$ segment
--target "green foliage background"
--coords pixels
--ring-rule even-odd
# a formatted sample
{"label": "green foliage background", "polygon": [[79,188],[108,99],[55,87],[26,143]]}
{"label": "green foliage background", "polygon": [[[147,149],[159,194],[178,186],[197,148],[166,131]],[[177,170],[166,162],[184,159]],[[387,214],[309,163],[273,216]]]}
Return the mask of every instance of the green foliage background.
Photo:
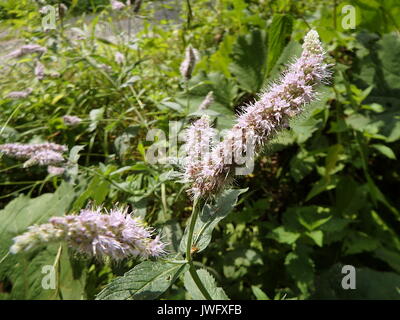
{"label": "green foliage background", "polygon": [[[145,139],[149,128],[159,128],[168,135],[169,121],[176,121],[180,128],[187,126],[204,97],[212,90],[216,99],[208,111],[220,129],[229,127],[239,107],[255,98],[258,91],[271,83],[301,49],[300,41],[311,27],[317,30],[334,66],[332,83],[321,89],[318,101],[273,140],[257,160],[253,174],[235,179],[234,188],[249,188],[226,194],[219,200],[227,214],[210,218],[211,226],[199,240],[196,258],[199,275],[215,299],[400,299],[400,199],[398,195],[400,167],[397,159],[400,143],[400,3],[395,0],[311,1],[197,0],[191,2],[191,16],[186,2],[172,1],[168,3],[144,1],[135,21],[140,25],[139,31],[128,42],[121,33],[111,41],[94,32],[105,21],[117,29],[121,20],[135,15],[128,9],[117,13],[111,12],[105,1],[69,1],[72,8],[54,30],[43,32],[36,1],[5,0],[0,5],[2,41],[16,40],[37,43],[49,48],[41,59],[48,71],[58,71],[61,77],[38,80],[33,76],[35,55],[1,64],[0,143],[50,141],[68,145],[70,165],[64,177],[49,176],[44,168],[22,168],[21,162],[2,156],[0,160],[0,298],[5,299],[59,299],[130,298],[194,299],[203,298],[188,275],[186,266],[157,262],[126,261],[119,263],[84,259],[57,245],[40,248],[28,254],[8,255],[12,239],[34,223],[44,223],[49,217],[78,211],[89,203],[102,204],[109,208],[117,202],[130,205],[138,215],[157,228],[169,243],[169,252],[179,254],[179,245],[193,205],[183,186],[171,177],[173,166],[147,163],[145,155],[152,142]],[[182,81],[178,70],[188,43],[199,50],[201,57],[187,86]],[[57,289],[43,291],[41,267],[48,264],[57,267]],[[343,290],[341,267],[348,264],[355,266],[357,271],[357,290]],[[356,9],[356,29],[344,31],[342,9],[348,3]],[[35,89],[25,100],[11,100],[5,97],[10,92],[28,87]],[[65,114],[77,115],[85,121],[71,129],[60,118]],[[177,19],[154,18],[159,6],[172,13],[179,8]],[[159,271],[169,276],[148,283],[145,290],[137,284]],[[120,65],[113,60],[116,50],[126,55],[126,62]],[[80,41],[72,37],[71,30],[81,36]]]}

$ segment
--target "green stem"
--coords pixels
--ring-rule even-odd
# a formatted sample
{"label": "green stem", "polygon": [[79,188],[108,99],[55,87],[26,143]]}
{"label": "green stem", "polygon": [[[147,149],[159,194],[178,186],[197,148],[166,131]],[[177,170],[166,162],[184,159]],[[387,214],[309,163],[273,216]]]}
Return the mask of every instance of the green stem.
{"label": "green stem", "polygon": [[187,8],[187,27],[189,30],[191,22],[191,21],[193,17],[192,9],[191,7],[190,0],[186,0]]}
{"label": "green stem", "polygon": [[191,253],[192,245],[193,234],[196,222],[198,215],[199,210],[197,210],[198,200],[197,196],[194,200],[193,205],[192,213],[189,227],[189,231],[187,240],[186,253],[186,258],[189,263],[192,261],[192,257]]}
{"label": "green stem", "polygon": [[166,190],[165,183],[162,183],[161,186],[161,198],[162,204],[163,210],[162,208],[163,214],[163,218],[165,222],[167,220],[168,210],[166,195]]}
{"label": "green stem", "polygon": [[334,0],[333,3],[334,3],[333,6],[333,26],[336,31],[337,28],[337,11],[336,13],[337,7],[337,0]]}
{"label": "green stem", "polygon": [[198,216],[199,211],[198,208],[198,202],[199,202],[196,196],[193,203],[193,208],[190,222],[187,242],[186,251],[186,259],[189,265],[189,271],[196,285],[200,291],[207,300],[212,300],[212,298],[203,284],[197,273],[196,269],[193,263],[192,254],[191,250],[192,246],[193,235],[195,226]]}
{"label": "green stem", "polygon": [[190,261],[189,264],[189,271],[192,277],[192,278],[200,291],[206,299],[207,300],[212,300],[212,298],[203,284],[197,273],[196,269],[193,263],[193,261]]}

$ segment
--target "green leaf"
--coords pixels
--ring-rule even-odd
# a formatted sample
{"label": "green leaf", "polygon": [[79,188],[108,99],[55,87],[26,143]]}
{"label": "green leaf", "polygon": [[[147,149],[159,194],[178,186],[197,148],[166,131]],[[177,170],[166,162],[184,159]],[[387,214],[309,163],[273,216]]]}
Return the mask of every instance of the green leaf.
{"label": "green leaf", "polygon": [[85,264],[81,262],[76,266],[80,269],[75,272],[74,265],[78,262],[74,260],[73,261],[74,257],[68,254],[68,250],[66,245],[64,245],[62,251],[60,259],[59,274],[59,289],[61,293],[63,299],[67,300],[71,300],[84,299],[85,287],[86,279]]}
{"label": "green leaf", "polygon": [[158,298],[161,294],[165,292],[187,268],[187,264],[179,264],[160,261],[145,261],[137,265],[123,276],[114,280],[103,289],[95,299],[102,300],[150,300]]}
{"label": "green leaf", "polygon": [[79,152],[83,150],[86,147],[83,145],[77,145],[79,146],[74,146],[70,151],[68,161],[75,164],[76,163],[77,163],[80,157]]}
{"label": "green leaf", "polygon": [[344,274],[341,273],[342,265],[336,264],[330,269],[319,277],[319,283],[316,292],[318,299],[337,299],[348,300],[352,299],[363,300],[377,299],[394,300],[400,300],[400,295],[399,291],[400,285],[400,275],[392,272],[383,272],[374,270],[367,268],[360,268],[356,267],[356,290],[343,290],[341,284]]}
{"label": "green leaf", "polygon": [[[41,282],[44,276],[42,272],[42,267],[46,265],[53,265],[55,261],[58,245],[50,245],[43,249],[38,249],[28,253],[8,254],[9,249],[12,244],[12,238],[26,231],[28,227],[34,224],[46,223],[50,217],[63,215],[67,213],[75,196],[72,185],[64,182],[60,185],[55,193],[51,194],[44,194],[36,198],[31,199],[24,195],[22,195],[10,202],[0,213],[0,281],[6,278],[12,283],[12,289],[10,298],[17,299],[46,299],[57,298],[54,294],[54,290],[46,290],[42,288]],[[61,281],[71,282],[71,278],[66,274],[62,276]],[[61,266],[63,271],[68,272],[68,265],[63,261]]]}
{"label": "green leaf", "polygon": [[263,260],[261,254],[253,249],[249,249],[248,247],[242,246],[230,251],[226,251],[224,254],[224,261],[223,272],[225,277],[231,279],[239,279],[247,274],[251,266],[257,266],[263,265]]}
{"label": "green leaf", "polygon": [[339,182],[336,188],[336,199],[335,204],[338,211],[343,214],[353,214],[357,212],[365,205],[366,201],[366,196],[364,191],[352,178],[345,176],[340,178]]}
{"label": "green leaf", "polygon": [[270,300],[270,299],[265,292],[261,290],[261,289],[257,287],[252,285],[251,288],[253,293],[257,299],[258,300]]}
{"label": "green leaf", "polygon": [[51,216],[59,216],[65,214],[75,196],[72,185],[64,182],[60,185],[55,193],[51,194],[50,193],[44,194],[39,197],[31,199],[24,195],[21,195],[9,203],[4,209],[0,211],[0,234],[9,233],[15,235],[26,231],[27,227],[36,224],[45,223]]}
{"label": "green leaf", "polygon": [[344,251],[346,255],[357,254],[366,251],[372,251],[378,248],[379,244],[380,245],[379,241],[362,232],[355,232],[350,234],[349,234],[344,243]]}
{"label": "green leaf", "polygon": [[98,173],[98,174],[94,175],[90,183],[87,187],[85,191],[81,194],[75,202],[73,206],[74,210],[78,210],[83,207],[86,200],[90,199],[90,198],[94,200],[96,205],[100,205],[103,202],[110,190],[110,183],[99,175],[97,175],[102,173]]}
{"label": "green leaf", "polygon": [[379,246],[374,252],[374,256],[384,261],[398,273],[400,273],[400,256],[399,252],[391,250],[388,249],[382,246]]}
{"label": "green leaf", "polygon": [[272,23],[268,31],[268,55],[267,72],[269,73],[275,65],[282,53],[290,38],[291,32],[292,34],[293,20],[290,15],[282,14],[275,14],[273,17]]}
{"label": "green leaf", "polygon": [[99,121],[103,119],[105,110],[104,107],[100,108],[91,110],[89,114],[90,122],[88,129],[89,132],[95,131],[99,122]]}
{"label": "green leaf", "polygon": [[[198,253],[207,247],[211,240],[213,231],[217,224],[230,213],[237,202],[239,195],[247,191],[247,189],[229,189],[231,190],[226,190],[217,198],[216,203],[212,205],[208,204],[205,205],[199,215],[195,225],[193,236],[193,245],[198,248]],[[182,253],[186,253],[186,249],[189,226],[185,230],[185,232],[180,244],[180,249]]]}
{"label": "green leaf", "polygon": [[315,231],[307,232],[306,231],[307,236],[309,236],[318,246],[322,247],[323,245],[323,232],[320,230],[313,230]]}
{"label": "green leaf", "polygon": [[217,70],[221,71],[224,75],[226,77],[230,77],[229,66],[230,61],[231,63],[230,53],[232,50],[233,43],[235,38],[233,35],[226,34],[225,36],[224,34],[223,40],[219,45],[218,50],[210,56],[210,62],[209,62],[212,70]]}
{"label": "green leaf", "polygon": [[266,70],[267,60],[267,47],[266,34],[263,30],[255,29],[248,34],[239,36],[232,50],[232,62],[229,67],[230,72],[236,76],[241,87],[247,91],[253,93],[257,92],[263,84]]}
{"label": "green leaf", "polygon": [[317,120],[312,117],[310,117],[306,119],[302,118],[296,119],[290,124],[292,130],[296,137],[296,139],[299,144],[303,143],[309,139],[316,130],[317,132],[320,122],[321,124],[321,120]]}
{"label": "green leaf", "polygon": [[307,195],[305,201],[308,201],[319,194],[325,191],[335,188],[336,184],[336,179],[332,179],[331,180],[329,176],[324,176],[322,179],[315,183],[310,191]]}
{"label": "green leaf", "polygon": [[267,237],[271,239],[275,240],[280,243],[283,243],[291,245],[291,244],[295,243],[298,238],[299,238],[301,234],[296,232],[293,232],[286,230],[284,226],[280,226],[272,231]]}
{"label": "green leaf", "polygon": [[171,220],[166,223],[162,225],[161,233],[161,237],[167,245],[166,250],[166,251],[171,253],[175,253],[179,252],[180,239],[182,238],[182,233],[183,233],[180,225],[178,221],[172,220]]}
{"label": "green leaf", "polygon": [[[229,300],[228,296],[227,296],[222,288],[217,286],[215,278],[205,269],[200,269],[196,271],[199,277],[205,288],[210,295],[213,300]],[[195,283],[189,271],[187,271],[184,276],[184,285],[186,289],[194,300],[205,300],[205,298]]]}
{"label": "green leaf", "polygon": [[304,177],[311,173],[315,166],[315,161],[316,163],[315,157],[309,154],[304,150],[299,151],[295,156],[293,156],[290,162],[290,171],[291,175],[294,179],[297,182],[301,181]]}
{"label": "green leaf", "polygon": [[381,144],[373,144],[370,146],[377,150],[382,154],[386,156],[386,157],[390,159],[395,160],[396,158],[395,154],[392,149],[385,145]]}
{"label": "green leaf", "polygon": [[311,293],[314,285],[314,263],[310,256],[311,249],[309,247],[302,245],[296,245],[296,249],[288,254],[285,260],[285,264],[288,272],[292,277],[294,279],[297,286],[305,298]]}

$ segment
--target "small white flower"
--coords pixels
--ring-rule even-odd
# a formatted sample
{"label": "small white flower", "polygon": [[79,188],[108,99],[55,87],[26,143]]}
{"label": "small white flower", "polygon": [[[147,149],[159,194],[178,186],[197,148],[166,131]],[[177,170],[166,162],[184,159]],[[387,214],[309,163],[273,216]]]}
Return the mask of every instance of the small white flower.
{"label": "small white flower", "polygon": [[76,116],[64,115],[63,118],[64,123],[67,125],[71,126],[75,126],[81,123],[82,119]]}
{"label": "small white flower", "polygon": [[111,5],[113,10],[122,10],[125,6],[125,4],[119,1],[113,0],[111,0]]}
{"label": "small white flower", "polygon": [[80,211],[79,215],[68,215],[60,217],[54,217],[50,218],[49,223],[29,227],[27,232],[14,238],[14,244],[10,247],[10,252],[15,254],[21,251],[28,251],[40,245],[63,241],[67,243],[69,247],[82,254],[101,258],[107,256],[116,260],[120,260],[129,257],[140,257],[145,258],[154,257],[158,257],[164,254],[165,243],[161,242],[159,237],[152,238],[153,230],[145,226],[143,221],[138,218],[132,218],[128,212],[127,208],[117,208],[113,209],[108,213],[103,213],[102,208],[93,208],[91,209],[84,209]]}
{"label": "small white flower", "polygon": [[123,64],[125,61],[125,56],[120,52],[116,52],[114,58],[116,62],[116,63],[121,64]]}

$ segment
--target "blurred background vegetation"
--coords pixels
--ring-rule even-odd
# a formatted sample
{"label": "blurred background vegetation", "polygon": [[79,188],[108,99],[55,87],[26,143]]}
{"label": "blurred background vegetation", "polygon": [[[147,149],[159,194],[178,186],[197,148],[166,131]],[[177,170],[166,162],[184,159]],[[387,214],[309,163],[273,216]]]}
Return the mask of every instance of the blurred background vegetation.
{"label": "blurred background vegetation", "polygon": [[[59,5],[59,1],[3,0],[0,4],[0,143],[51,141],[69,146],[70,166],[63,177],[50,176],[42,167],[22,168],[22,162],[0,156],[0,297],[4,299],[92,299],[110,280],[132,268],[138,261],[128,261],[117,264],[81,259],[65,250],[56,262],[57,247],[49,246],[28,254],[11,256],[7,254],[12,238],[34,223],[44,222],[51,216],[77,211],[92,202],[110,207],[117,202],[130,205],[136,214],[158,228],[170,243],[169,251],[175,251],[191,210],[191,202],[183,186],[169,177],[172,165],[148,164],[144,155],[153,142],[145,140],[149,128],[160,128],[168,135],[169,121],[176,121],[181,129],[189,124],[196,110],[209,91],[214,91],[215,100],[207,112],[214,118],[219,129],[230,127],[237,108],[255,98],[258,91],[270,83],[301,50],[301,40],[311,27],[317,30],[334,66],[332,83],[321,89],[319,98],[300,119],[268,145],[258,159],[253,174],[235,179],[234,186],[249,188],[233,211],[215,230],[210,247],[195,258],[213,274],[231,299],[398,299],[400,295],[400,231],[399,164],[397,158],[400,146],[400,4],[398,0],[308,1],[270,0],[143,1],[138,10],[135,1],[123,10],[114,11],[107,0],[78,0],[62,1],[69,9],[59,13],[56,30],[43,31],[40,9],[46,4]],[[198,49],[201,57],[187,86],[178,72],[187,44]],[[57,290],[41,290],[41,268],[43,264],[58,265],[59,276]],[[41,57],[35,54],[12,60],[4,57],[14,49],[26,43],[36,43],[48,49]],[[357,290],[342,290],[342,265],[353,265],[357,272]],[[343,8],[346,4],[355,7],[355,29],[343,29]],[[182,286],[174,285],[161,298],[190,299]],[[33,71],[38,58],[49,73],[59,73],[59,77],[35,78]],[[9,92],[23,90],[30,87],[34,90],[26,99],[13,100],[6,97]],[[84,119],[77,127],[67,126],[61,118],[67,113]],[[115,52],[123,53],[125,61],[119,64],[115,59]]]}

